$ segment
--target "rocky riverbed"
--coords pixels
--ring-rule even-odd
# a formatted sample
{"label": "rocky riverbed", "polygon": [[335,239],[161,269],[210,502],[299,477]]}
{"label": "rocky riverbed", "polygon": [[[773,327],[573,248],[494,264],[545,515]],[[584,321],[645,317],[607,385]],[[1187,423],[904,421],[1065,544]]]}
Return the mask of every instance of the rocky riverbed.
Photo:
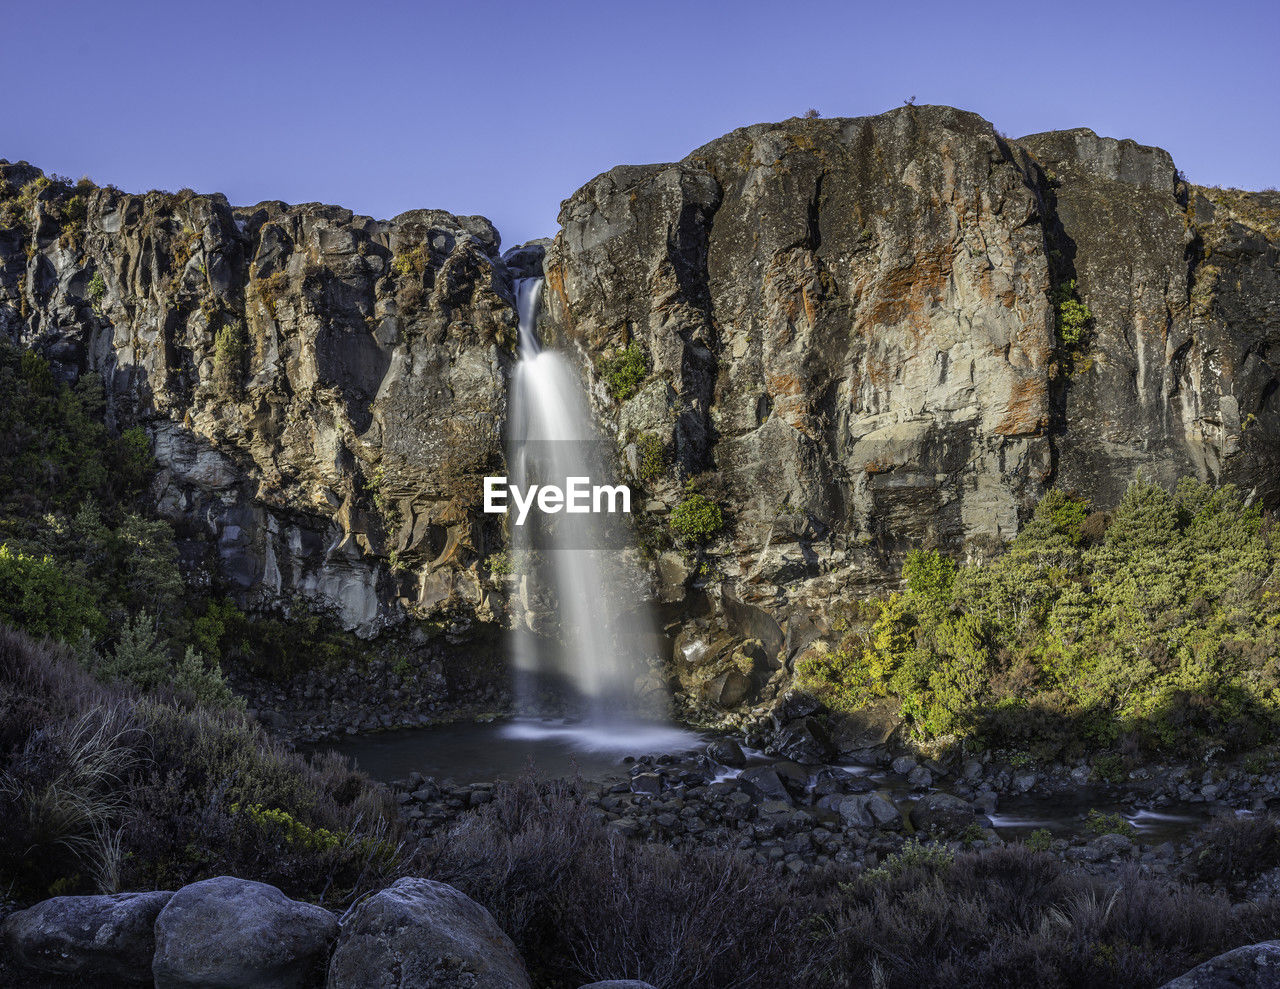
{"label": "rocky riverbed", "polygon": [[[1095,764],[1034,766],[989,755],[941,762],[880,746],[862,750],[841,764],[806,764],[747,747],[738,739],[722,736],[694,756],[648,755],[624,761],[615,772],[576,781],[576,791],[595,817],[622,837],[689,850],[710,846],[745,850],[758,860],[795,873],[832,863],[873,868],[909,842],[935,842],[957,849],[983,849],[1023,840],[1098,875],[1130,864],[1148,877],[1185,877],[1199,854],[1202,828],[1217,818],[1262,813],[1280,799],[1280,772],[1254,773],[1243,767],[1152,765],[1121,771],[1104,759]],[[492,800],[494,781],[462,783],[415,774],[390,783],[414,832],[426,843],[440,842],[459,817]],[[1264,891],[1276,882],[1264,879],[1257,887]]]}

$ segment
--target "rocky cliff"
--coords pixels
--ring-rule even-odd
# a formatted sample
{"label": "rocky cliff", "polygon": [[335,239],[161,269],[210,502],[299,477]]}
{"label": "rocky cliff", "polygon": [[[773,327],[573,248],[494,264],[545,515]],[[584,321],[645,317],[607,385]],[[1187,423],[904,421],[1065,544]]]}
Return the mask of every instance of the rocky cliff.
{"label": "rocky cliff", "polygon": [[[1280,337],[1280,194],[1194,188],[1182,179],[1166,152],[1077,130],[1008,140],[978,116],[944,107],[905,107],[874,118],[788,121],[739,129],[673,164],[619,167],[594,179],[563,203],[559,236],[546,248],[543,334],[578,356],[599,418],[634,465],[638,444],[661,444],[668,467],[647,481],[645,526],[659,531],[690,477],[723,505],[730,523],[697,579],[677,552],[657,550],[655,593],[678,604],[706,589],[734,623],[776,654],[801,648],[831,598],[884,585],[907,548],[925,544],[981,556],[1012,535],[1047,486],[1064,485],[1109,505],[1139,469],[1168,484],[1184,473],[1239,485],[1272,505],[1280,500],[1280,433],[1271,350]],[[192,571],[269,605],[301,599],[368,633],[411,612],[500,619],[503,602],[482,561],[502,537],[478,512],[480,476],[498,471],[514,325],[511,275],[538,268],[539,247],[501,258],[497,233],[485,219],[419,210],[382,222],[321,205],[233,208],[220,196],[144,194],[49,181],[28,165],[0,165],[0,331],[47,354],[67,377],[94,370],[105,378],[113,418],[146,425],[163,468],[154,489],[161,511],[180,522]],[[635,344],[645,371],[633,395],[608,386],[609,358]]]}
{"label": "rocky cliff", "polygon": [[187,193],[127,195],[115,189],[51,182],[28,165],[0,165],[0,332],[45,353],[66,378],[93,371],[104,378],[110,416],[118,423],[145,425],[162,469],[153,489],[160,511],[179,524],[187,567],[200,578],[221,581],[251,603],[277,606],[299,601],[336,613],[346,626],[371,632],[409,611],[451,606],[483,615],[487,607],[474,565],[484,541],[474,510],[480,477],[500,465],[506,370],[517,321],[496,231],[487,220],[421,209],[382,223],[335,207],[273,203],[233,210],[223,197]]}
{"label": "rocky cliff", "polygon": [[[548,329],[580,353],[599,413],[624,443],[648,432],[661,438],[685,473],[712,472],[732,514],[732,533],[713,548],[724,581],[713,587],[777,617],[793,651],[833,597],[888,578],[906,548],[924,544],[979,556],[1010,536],[1048,485],[1065,485],[1104,506],[1115,503],[1138,469],[1169,485],[1184,473],[1236,484],[1274,504],[1280,435],[1270,350],[1280,339],[1277,235],[1280,195],[1195,188],[1183,181],[1166,152],[1077,130],[1009,140],[976,115],[942,107],[906,107],[871,119],[790,121],[739,129],[674,164],[617,168],[591,181],[562,206],[560,233],[547,257]],[[616,402],[601,378],[599,357],[635,342],[652,371],[634,398]]]}

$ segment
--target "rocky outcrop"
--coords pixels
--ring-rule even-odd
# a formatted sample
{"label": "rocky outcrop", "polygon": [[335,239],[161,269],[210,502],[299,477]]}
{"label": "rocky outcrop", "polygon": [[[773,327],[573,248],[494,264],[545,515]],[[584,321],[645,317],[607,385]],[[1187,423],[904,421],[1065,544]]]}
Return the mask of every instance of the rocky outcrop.
{"label": "rocky outcrop", "polygon": [[487,910],[452,887],[426,879],[405,878],[357,905],[346,919],[328,970],[327,989],[371,989],[390,986],[399,989],[529,989],[530,983],[521,957]]}
{"label": "rocky outcrop", "polygon": [[[651,509],[670,510],[687,475],[724,503],[733,524],[711,547],[713,577],[694,580],[713,595],[764,611],[780,625],[789,658],[811,641],[830,600],[892,579],[902,550],[928,544],[971,557],[1012,536],[1048,485],[1066,485],[1105,507],[1116,502],[1138,469],[1170,485],[1183,473],[1235,484],[1275,504],[1280,433],[1270,350],[1280,337],[1277,239],[1278,196],[1190,188],[1165,152],[1076,130],[1009,141],[978,116],[944,107],[905,107],[871,119],[791,120],[738,129],[674,164],[619,167],[592,180],[562,206],[560,233],[547,255],[545,332],[579,353],[598,413],[623,445],[655,437],[671,454],[674,476],[649,481]],[[609,386],[606,356],[639,346],[649,374],[625,401]],[[1058,325],[1069,302],[1091,315],[1074,335]],[[745,631],[725,606],[721,623],[745,638]]]}
{"label": "rocky outcrop", "polygon": [[152,966],[155,989],[304,989],[318,984],[338,930],[338,919],[322,907],[291,900],[275,887],[257,882],[225,876],[190,884],[173,895],[155,920],[155,950]]}
{"label": "rocky outcrop", "polygon": [[3,940],[15,960],[30,969],[73,977],[83,984],[151,984],[155,942],[154,925],[157,916],[173,895],[168,891],[90,896],[58,896],[11,915],[4,921]]}
{"label": "rocky outcrop", "polygon": [[47,355],[65,378],[96,371],[105,381],[109,414],[117,424],[145,426],[162,469],[153,491],[161,513],[179,523],[186,563],[195,576],[222,581],[248,604],[281,605],[299,599],[368,634],[410,611],[454,606],[485,612],[484,592],[474,562],[484,543],[477,512],[480,478],[501,460],[499,437],[505,411],[504,371],[516,328],[508,277],[498,256],[499,236],[485,219],[419,209],[383,223],[331,206],[272,203],[234,210],[221,195],[124,194],[115,189],[50,182],[30,165],[0,163],[0,333]]}

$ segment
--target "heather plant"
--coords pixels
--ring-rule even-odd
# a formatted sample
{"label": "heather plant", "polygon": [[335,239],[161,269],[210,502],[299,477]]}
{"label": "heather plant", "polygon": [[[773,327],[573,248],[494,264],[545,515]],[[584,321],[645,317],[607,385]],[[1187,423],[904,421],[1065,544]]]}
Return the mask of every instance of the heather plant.
{"label": "heather plant", "polygon": [[[55,894],[170,887],[221,874],[251,876],[277,885],[291,895],[337,906],[388,881],[400,859],[401,824],[387,796],[335,755],[308,759],[287,750],[236,709],[201,706],[187,684],[143,694],[124,677],[107,686],[91,677],[67,648],[0,628],[0,834],[0,888],[24,902]],[[143,653],[151,647],[144,629],[130,635]]]}

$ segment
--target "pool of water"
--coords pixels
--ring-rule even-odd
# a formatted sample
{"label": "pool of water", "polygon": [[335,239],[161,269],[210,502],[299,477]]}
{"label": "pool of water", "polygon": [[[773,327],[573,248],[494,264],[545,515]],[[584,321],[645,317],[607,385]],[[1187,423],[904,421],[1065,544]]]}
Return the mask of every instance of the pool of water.
{"label": "pool of water", "polygon": [[314,750],[333,750],[352,758],[361,769],[377,780],[386,781],[405,778],[414,770],[426,776],[468,783],[513,779],[531,771],[542,777],[581,776],[588,779],[600,779],[624,773],[627,757],[692,754],[705,745],[708,737],[668,725],[620,722],[608,728],[560,720],[512,719],[483,723],[465,723],[354,736],[315,745]]}

